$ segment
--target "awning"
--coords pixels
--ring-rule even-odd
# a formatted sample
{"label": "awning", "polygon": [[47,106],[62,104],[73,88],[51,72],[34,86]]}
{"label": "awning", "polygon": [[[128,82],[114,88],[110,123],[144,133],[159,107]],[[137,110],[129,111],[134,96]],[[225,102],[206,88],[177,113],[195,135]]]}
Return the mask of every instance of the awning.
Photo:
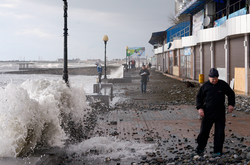
{"label": "awning", "polygon": [[161,32],[156,32],[152,33],[152,35],[149,41],[150,44],[153,45],[160,43],[162,43],[166,38],[166,31],[159,31]]}
{"label": "awning", "polygon": [[175,19],[181,15],[186,14],[192,14],[197,12],[201,10],[202,9],[203,9],[205,2],[205,0],[194,0],[192,1],[185,6],[180,12],[179,10],[179,14],[178,12],[176,16],[175,14]]}

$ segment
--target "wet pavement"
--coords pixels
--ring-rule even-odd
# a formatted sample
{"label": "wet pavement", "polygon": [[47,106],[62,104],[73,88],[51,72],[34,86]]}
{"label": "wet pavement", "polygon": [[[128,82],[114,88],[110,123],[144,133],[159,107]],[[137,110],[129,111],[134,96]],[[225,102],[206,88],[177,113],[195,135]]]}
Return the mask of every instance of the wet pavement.
{"label": "wet pavement", "polygon": [[[101,136],[115,136],[122,140],[135,141],[139,143],[147,143],[145,144],[157,143],[157,147],[153,155],[155,156],[150,156],[150,154],[144,153],[147,155],[147,159],[152,159],[152,157],[165,159],[174,158],[178,155],[182,155],[190,152],[194,153],[193,148],[188,149],[188,146],[196,147],[195,140],[198,134],[201,120],[197,119],[197,112],[193,106],[184,105],[186,106],[168,106],[166,110],[156,111],[147,111],[149,110],[139,111],[134,110],[126,111],[119,109],[115,110],[103,115],[99,116],[98,124],[93,132],[93,136],[100,136],[99,133],[102,132]],[[232,113],[227,115],[227,122],[231,121],[226,127],[226,143],[224,146],[224,152],[230,151],[232,148],[236,147],[240,148],[239,144],[243,144],[250,147],[250,115],[246,115],[241,112],[233,112],[236,117],[232,117]],[[212,129],[208,144],[206,154],[210,154],[212,152],[213,140],[213,131]],[[140,157],[133,160],[120,160],[119,163],[124,164],[131,164],[131,162],[136,162],[138,163],[143,162]],[[100,163],[100,159],[99,161],[88,160],[85,164]],[[115,164],[118,162],[110,160],[110,164]]]}

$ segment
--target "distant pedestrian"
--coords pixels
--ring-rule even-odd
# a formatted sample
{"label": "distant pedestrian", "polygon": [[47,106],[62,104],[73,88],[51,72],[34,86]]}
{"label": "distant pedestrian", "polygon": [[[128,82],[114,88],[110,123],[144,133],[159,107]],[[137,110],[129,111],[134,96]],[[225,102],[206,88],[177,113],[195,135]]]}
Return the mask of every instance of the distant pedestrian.
{"label": "distant pedestrian", "polygon": [[[149,65],[146,65],[146,68],[149,72],[150,68]],[[147,81],[149,81],[149,76],[148,74]]]}
{"label": "distant pedestrian", "polygon": [[207,140],[208,140],[211,128],[215,123],[214,142],[214,156],[221,156],[222,154],[223,145],[225,138],[225,118],[226,120],[225,111],[225,94],[228,98],[228,112],[230,113],[234,110],[235,100],[235,93],[225,81],[218,79],[219,75],[218,71],[214,68],[211,68],[209,74],[209,80],[202,85],[197,95],[196,99],[197,105],[196,107],[199,112],[199,114],[202,118],[201,126],[200,128],[200,132],[197,138],[198,145],[196,149],[196,153],[200,155],[203,154],[205,148],[207,144]]}
{"label": "distant pedestrian", "polygon": [[97,66],[98,78],[98,82],[101,83],[102,71],[102,67],[100,63],[96,62],[95,65]]}
{"label": "distant pedestrian", "polygon": [[147,80],[149,75],[150,75],[150,72],[146,69],[145,65],[143,65],[141,70],[140,70],[139,74],[141,77],[141,91],[142,93],[146,93]]}
{"label": "distant pedestrian", "polygon": [[151,68],[152,65],[149,61],[148,67]]}
{"label": "distant pedestrian", "polygon": [[131,69],[131,61],[129,61],[129,69]]}
{"label": "distant pedestrian", "polygon": [[135,62],[136,61],[132,60],[132,67],[130,68],[134,68],[135,64]]}

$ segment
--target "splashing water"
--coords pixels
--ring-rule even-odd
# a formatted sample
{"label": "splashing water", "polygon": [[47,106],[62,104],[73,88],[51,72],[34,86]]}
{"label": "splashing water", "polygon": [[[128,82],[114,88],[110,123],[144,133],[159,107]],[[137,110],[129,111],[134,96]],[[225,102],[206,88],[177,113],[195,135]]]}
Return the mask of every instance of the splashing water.
{"label": "splashing water", "polygon": [[111,76],[110,74],[109,78],[122,78],[123,76],[123,66],[120,66],[117,70],[113,71],[111,71]]}
{"label": "splashing water", "polygon": [[84,155],[94,159],[101,158],[110,157],[111,159],[115,159],[119,158],[122,159],[126,159],[136,157],[143,155],[147,152],[152,152],[156,149],[156,144],[144,144],[133,142],[128,141],[124,141],[109,137],[94,137],[92,138],[87,140],[83,142],[76,145],[72,145],[67,149],[67,153],[70,154],[76,153],[77,156],[81,156]]}
{"label": "splashing water", "polygon": [[10,83],[5,87],[0,88],[1,93],[0,98],[0,157],[14,157],[25,154],[36,147],[36,144],[40,142],[50,147],[58,146],[63,148],[65,140],[70,136],[66,134],[62,125],[64,118],[69,116],[75,122],[80,123],[86,112],[83,110],[89,107],[87,107],[85,91],[84,92],[83,84],[71,84],[70,88],[67,87],[63,81],[56,81],[43,79],[41,80],[28,80],[20,85],[15,85]]}

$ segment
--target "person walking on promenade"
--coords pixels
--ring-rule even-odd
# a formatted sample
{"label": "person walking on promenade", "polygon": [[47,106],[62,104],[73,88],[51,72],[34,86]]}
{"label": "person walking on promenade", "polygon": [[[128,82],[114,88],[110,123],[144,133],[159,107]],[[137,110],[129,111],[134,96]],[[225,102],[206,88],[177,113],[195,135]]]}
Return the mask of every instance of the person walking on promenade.
{"label": "person walking on promenade", "polygon": [[151,68],[152,65],[149,61],[148,67]]}
{"label": "person walking on promenade", "polygon": [[[150,68],[149,65],[146,65],[146,68],[149,72]],[[147,81],[149,81],[149,76],[148,74]]]}
{"label": "person walking on promenade", "polygon": [[132,60],[131,63],[132,63],[131,67],[133,70],[134,66],[134,60]]}
{"label": "person walking on promenade", "polygon": [[102,71],[102,67],[100,63],[96,62],[95,63],[96,67],[97,65],[98,79],[99,83],[101,83]]}
{"label": "person walking on promenade", "polygon": [[147,79],[150,74],[148,70],[149,69],[146,69],[145,65],[142,65],[142,69],[140,70],[139,74],[141,77],[141,91],[142,93],[146,93],[146,91]]}
{"label": "person walking on promenade", "polygon": [[235,93],[225,81],[218,79],[219,75],[218,71],[214,68],[211,68],[209,74],[209,80],[203,84],[199,90],[196,98],[196,102],[197,106],[196,107],[199,112],[199,114],[202,118],[200,130],[197,140],[198,145],[195,152],[199,155],[202,155],[207,144],[207,141],[213,124],[215,124],[214,141],[214,154],[212,155],[218,156],[222,155],[223,144],[225,139],[225,122],[226,117],[225,112],[225,94],[228,98],[228,111],[230,114],[234,110],[235,100]]}

